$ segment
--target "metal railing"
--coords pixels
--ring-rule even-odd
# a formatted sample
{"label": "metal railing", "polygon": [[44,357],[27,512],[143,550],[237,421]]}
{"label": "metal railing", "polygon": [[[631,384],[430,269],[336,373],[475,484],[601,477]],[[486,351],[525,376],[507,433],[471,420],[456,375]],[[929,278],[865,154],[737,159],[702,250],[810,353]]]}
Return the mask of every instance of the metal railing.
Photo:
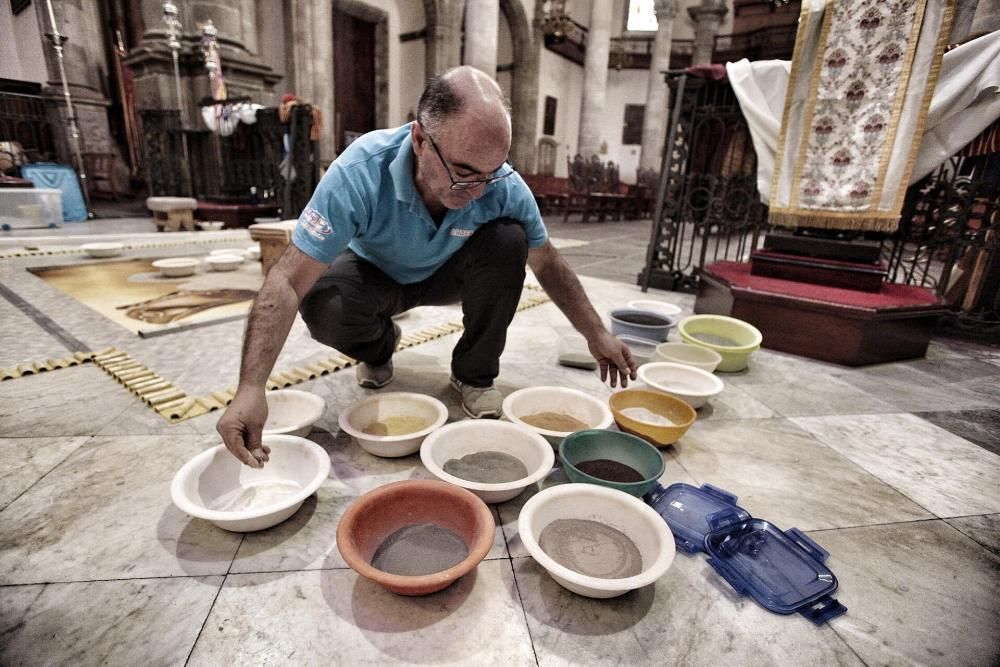
{"label": "metal railing", "polygon": [[15,141],[20,144],[28,161],[32,162],[56,160],[57,155],[52,124],[50,120],[50,102],[41,96],[18,93],[0,92],[0,141]]}

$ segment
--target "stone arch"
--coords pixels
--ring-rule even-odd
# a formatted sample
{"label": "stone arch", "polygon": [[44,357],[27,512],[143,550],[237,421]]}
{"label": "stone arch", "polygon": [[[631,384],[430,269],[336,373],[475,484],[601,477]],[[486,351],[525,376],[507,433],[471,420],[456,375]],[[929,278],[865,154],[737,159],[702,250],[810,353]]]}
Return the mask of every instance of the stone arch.
{"label": "stone arch", "polygon": [[537,127],[538,103],[539,51],[534,38],[531,25],[519,0],[500,0],[500,9],[508,23],[512,37],[514,58],[512,76],[511,96],[512,116],[512,139],[511,156],[513,164],[525,173],[535,172],[535,147]]}

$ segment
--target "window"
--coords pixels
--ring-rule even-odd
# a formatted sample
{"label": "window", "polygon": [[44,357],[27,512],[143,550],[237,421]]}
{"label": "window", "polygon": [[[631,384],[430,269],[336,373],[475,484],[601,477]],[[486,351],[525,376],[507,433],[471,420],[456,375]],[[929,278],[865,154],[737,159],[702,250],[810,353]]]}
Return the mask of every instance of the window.
{"label": "window", "polygon": [[626,27],[627,31],[655,31],[658,29],[654,6],[654,0],[629,0]]}
{"label": "window", "polygon": [[543,129],[543,135],[547,135],[551,136],[555,134],[557,99],[550,96],[546,96],[544,106]]}
{"label": "window", "polygon": [[625,145],[634,144],[641,144],[642,140],[642,130],[645,106],[643,105],[637,105],[627,104],[625,108],[622,143]]}

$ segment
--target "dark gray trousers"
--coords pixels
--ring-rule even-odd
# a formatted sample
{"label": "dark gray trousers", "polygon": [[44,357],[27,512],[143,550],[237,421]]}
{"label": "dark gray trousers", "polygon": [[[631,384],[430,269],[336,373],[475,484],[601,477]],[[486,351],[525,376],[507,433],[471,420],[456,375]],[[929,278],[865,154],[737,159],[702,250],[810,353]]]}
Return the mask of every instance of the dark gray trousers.
{"label": "dark gray trousers", "polygon": [[480,227],[456,254],[426,280],[411,284],[398,284],[375,266],[348,250],[339,256],[301,302],[300,312],[313,338],[347,355],[370,364],[385,364],[393,355],[394,333],[391,317],[418,306],[462,303],[464,332],[453,350],[452,373],[461,382],[474,386],[489,386],[499,373],[499,359],[505,346],[507,329],[516,311],[524,281],[528,247],[524,228],[512,219],[498,219]]}

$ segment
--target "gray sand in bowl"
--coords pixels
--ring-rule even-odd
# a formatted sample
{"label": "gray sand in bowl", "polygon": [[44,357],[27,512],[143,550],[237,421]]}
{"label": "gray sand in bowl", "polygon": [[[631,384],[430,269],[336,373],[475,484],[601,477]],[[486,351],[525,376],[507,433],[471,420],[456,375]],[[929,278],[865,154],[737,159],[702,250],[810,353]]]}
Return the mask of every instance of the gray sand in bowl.
{"label": "gray sand in bowl", "polygon": [[486,450],[466,455],[460,458],[449,459],[443,466],[444,471],[454,476],[464,480],[483,483],[503,483],[515,481],[527,477],[528,473],[526,466],[522,461],[511,455],[498,451]]}
{"label": "gray sand in bowl", "polygon": [[418,576],[443,571],[463,561],[468,555],[468,549],[463,539],[452,531],[429,523],[421,523],[403,527],[388,536],[379,546],[372,558],[371,564],[381,571],[404,576]]}
{"label": "gray sand in bowl", "polygon": [[625,578],[639,574],[642,570],[642,558],[638,549],[631,539],[619,530],[595,521],[576,519],[561,519],[552,522],[543,529],[538,539],[541,549],[558,563],[581,574],[594,577],[610,579]]}

